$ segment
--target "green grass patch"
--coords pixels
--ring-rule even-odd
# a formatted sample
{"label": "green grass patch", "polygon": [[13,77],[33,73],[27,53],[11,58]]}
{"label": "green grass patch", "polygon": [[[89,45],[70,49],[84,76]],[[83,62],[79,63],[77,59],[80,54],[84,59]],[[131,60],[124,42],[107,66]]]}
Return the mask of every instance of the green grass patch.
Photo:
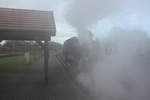
{"label": "green grass patch", "polygon": [[37,61],[37,60],[41,58],[41,56],[39,55],[34,55],[36,54],[30,56],[31,58],[30,57],[31,63],[27,65],[26,63],[25,65],[25,60],[24,56],[18,56],[12,57],[0,58],[0,72],[20,72],[24,70],[28,67],[33,63]]}
{"label": "green grass patch", "polygon": [[25,61],[23,56],[15,56],[15,57],[1,58],[0,61],[0,72],[16,72],[24,70],[26,66],[25,65]]}

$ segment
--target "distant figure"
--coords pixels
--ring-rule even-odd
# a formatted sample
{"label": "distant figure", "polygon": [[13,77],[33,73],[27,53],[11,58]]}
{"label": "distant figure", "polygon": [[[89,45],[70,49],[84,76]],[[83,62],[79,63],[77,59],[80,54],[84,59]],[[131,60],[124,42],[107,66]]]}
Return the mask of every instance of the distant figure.
{"label": "distant figure", "polygon": [[30,63],[30,53],[29,52],[25,52],[24,56],[25,58],[25,63],[28,64]]}

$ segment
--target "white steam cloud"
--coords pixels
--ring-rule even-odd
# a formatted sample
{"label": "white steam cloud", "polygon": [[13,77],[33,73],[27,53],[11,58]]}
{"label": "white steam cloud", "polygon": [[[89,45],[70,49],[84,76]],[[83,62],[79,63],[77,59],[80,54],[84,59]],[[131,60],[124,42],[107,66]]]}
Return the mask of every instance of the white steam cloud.
{"label": "white steam cloud", "polygon": [[[89,71],[88,73],[81,72],[76,79],[92,91],[97,100],[150,100],[150,95],[149,97],[150,89],[150,69],[149,64],[150,66],[150,55],[149,57],[150,49],[150,39],[144,31],[139,30],[125,30],[116,28],[111,31],[111,35],[106,39],[104,39],[100,46],[102,48],[97,53],[100,59],[93,65],[87,67]],[[84,40],[88,31],[89,27],[94,24],[98,21],[109,16],[125,11],[138,12],[144,12],[148,13],[150,9],[150,0],[73,0],[68,10],[66,15],[66,19],[70,25],[71,25],[76,29],[79,34],[80,40]]]}
{"label": "white steam cloud", "polygon": [[[149,57],[150,49],[150,45],[149,47],[150,40],[145,32],[140,30],[131,30],[129,31],[117,28],[114,28],[111,32],[112,34],[108,38],[103,40],[100,51],[96,54],[100,56],[100,58],[97,63],[96,63],[89,69],[90,71],[88,74],[82,73],[78,76],[78,80],[84,85],[90,89],[96,98],[96,100],[149,100],[150,98],[149,94],[150,92],[150,77],[149,79],[150,73],[150,66],[149,68],[150,62],[150,55]],[[106,48],[109,49],[109,52],[105,52]]]}

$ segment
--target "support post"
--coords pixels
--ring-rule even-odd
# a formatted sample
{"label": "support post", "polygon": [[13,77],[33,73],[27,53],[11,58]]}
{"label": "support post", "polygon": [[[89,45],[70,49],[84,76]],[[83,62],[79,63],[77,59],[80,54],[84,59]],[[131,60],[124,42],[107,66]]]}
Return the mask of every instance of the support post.
{"label": "support post", "polygon": [[44,75],[45,79],[45,82],[48,86],[48,66],[49,52],[49,47],[48,40],[45,40],[44,47],[44,71],[45,77]]}

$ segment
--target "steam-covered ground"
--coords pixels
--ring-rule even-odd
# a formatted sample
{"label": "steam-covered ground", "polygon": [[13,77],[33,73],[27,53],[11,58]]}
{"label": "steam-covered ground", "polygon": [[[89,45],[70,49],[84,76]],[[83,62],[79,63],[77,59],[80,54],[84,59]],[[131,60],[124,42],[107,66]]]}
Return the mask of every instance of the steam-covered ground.
{"label": "steam-covered ground", "polygon": [[44,83],[44,77],[42,61],[40,61],[32,66],[28,69],[25,71],[21,73],[0,73],[0,100],[91,100],[87,95],[87,94],[82,92],[79,87],[74,84],[74,83],[67,75],[62,69],[62,65],[55,60],[57,59],[53,56],[51,56],[50,64],[49,69],[49,83],[47,87]]}

